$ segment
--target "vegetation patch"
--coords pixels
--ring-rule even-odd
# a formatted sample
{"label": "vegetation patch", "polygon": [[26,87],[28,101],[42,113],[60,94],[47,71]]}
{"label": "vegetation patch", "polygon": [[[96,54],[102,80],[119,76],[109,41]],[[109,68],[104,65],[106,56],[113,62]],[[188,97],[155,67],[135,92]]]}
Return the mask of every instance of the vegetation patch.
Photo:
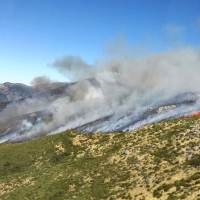
{"label": "vegetation patch", "polygon": [[200,126],[200,120],[198,116],[194,118],[184,118],[173,120],[169,120],[142,127],[137,130],[125,133],[95,134],[81,134],[71,130],[55,135],[47,136],[34,140],[22,143],[15,144],[9,143],[0,144],[0,199],[13,200],[25,199],[52,200],[70,199],[87,200],[91,199],[95,200],[146,199],[164,199],[168,200],[179,199],[186,199],[191,200],[200,198],[200,150],[199,146]]}

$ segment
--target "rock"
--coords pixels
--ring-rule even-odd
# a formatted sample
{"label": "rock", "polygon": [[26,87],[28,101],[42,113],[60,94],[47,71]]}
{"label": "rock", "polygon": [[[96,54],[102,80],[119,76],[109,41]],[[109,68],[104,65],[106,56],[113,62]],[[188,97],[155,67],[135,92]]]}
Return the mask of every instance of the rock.
{"label": "rock", "polygon": [[196,152],[199,148],[199,146],[196,146],[192,148],[195,150]]}
{"label": "rock", "polygon": [[136,163],[137,164],[133,164],[134,169],[135,168],[139,168],[140,166],[140,165]]}
{"label": "rock", "polygon": [[125,155],[129,155],[130,154],[129,150],[125,150],[124,153]]}
{"label": "rock", "polygon": [[191,149],[189,149],[188,152],[188,154],[193,154],[193,150]]}
{"label": "rock", "polygon": [[195,132],[190,133],[191,136],[194,136],[198,134]]}
{"label": "rock", "polygon": [[191,157],[189,156],[185,159],[190,160],[191,160]]}
{"label": "rock", "polygon": [[151,183],[152,181],[152,179],[148,177],[147,177],[145,181],[148,183]]}

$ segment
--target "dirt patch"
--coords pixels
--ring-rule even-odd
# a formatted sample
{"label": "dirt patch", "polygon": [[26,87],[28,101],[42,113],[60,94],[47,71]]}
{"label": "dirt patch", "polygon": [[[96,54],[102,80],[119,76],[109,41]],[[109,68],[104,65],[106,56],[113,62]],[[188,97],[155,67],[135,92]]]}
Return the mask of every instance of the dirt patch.
{"label": "dirt patch", "polygon": [[62,143],[60,142],[54,146],[56,149],[57,154],[58,153],[66,151],[65,150],[65,148],[64,148]]}
{"label": "dirt patch", "polygon": [[26,186],[31,186],[35,184],[35,180],[34,182],[32,177],[27,177],[27,178],[16,180],[14,180],[8,183],[1,183],[0,186],[0,195],[2,195],[6,193],[9,193],[16,189],[17,187]]}

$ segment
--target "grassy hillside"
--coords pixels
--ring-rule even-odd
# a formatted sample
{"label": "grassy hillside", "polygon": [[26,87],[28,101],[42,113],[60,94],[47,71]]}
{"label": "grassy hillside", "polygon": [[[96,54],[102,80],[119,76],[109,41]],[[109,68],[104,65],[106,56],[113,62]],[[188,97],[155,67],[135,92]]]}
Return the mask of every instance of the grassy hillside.
{"label": "grassy hillside", "polygon": [[74,131],[67,131],[56,135],[43,137],[32,141],[16,144],[7,144],[5,143],[0,145],[0,199],[20,200],[18,199],[31,200],[35,199],[42,200],[69,200],[73,199],[82,200],[95,200],[106,199],[110,200],[127,199],[147,199],[166,199],[170,200],[177,199],[200,199],[200,117],[193,117],[166,121],[143,127],[138,130],[127,133],[94,134],[82,135]]}

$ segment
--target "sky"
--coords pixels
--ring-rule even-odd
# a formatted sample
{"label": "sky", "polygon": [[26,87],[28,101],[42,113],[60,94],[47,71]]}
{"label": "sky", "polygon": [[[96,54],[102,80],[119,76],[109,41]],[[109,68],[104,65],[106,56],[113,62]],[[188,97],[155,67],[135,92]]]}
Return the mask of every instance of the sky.
{"label": "sky", "polygon": [[196,48],[200,47],[200,0],[89,0],[5,0],[0,0],[0,83],[8,82],[29,84],[34,77],[42,76],[46,76],[53,80],[60,81],[69,81],[68,77],[60,73],[55,68],[51,67],[55,60],[69,55],[80,56],[87,63],[91,64],[100,59],[107,59],[114,56],[129,52],[134,56],[144,55],[150,52],[162,52],[172,48],[181,48],[187,46],[191,46]]}

